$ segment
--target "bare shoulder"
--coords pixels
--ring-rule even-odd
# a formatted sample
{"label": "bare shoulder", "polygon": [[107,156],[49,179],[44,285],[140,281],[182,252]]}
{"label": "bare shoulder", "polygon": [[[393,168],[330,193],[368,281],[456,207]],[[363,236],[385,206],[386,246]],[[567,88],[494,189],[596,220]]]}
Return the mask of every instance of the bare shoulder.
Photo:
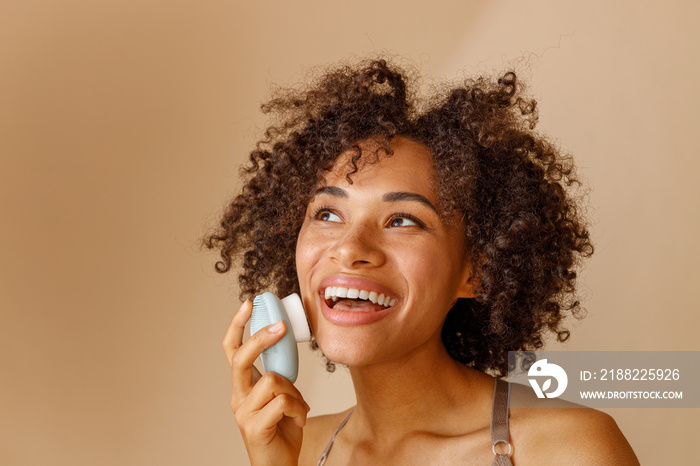
{"label": "bare shoulder", "polygon": [[514,450],[514,463],[520,466],[526,466],[530,464],[603,465],[640,465],[635,454],[613,418],[606,413],[589,408],[575,407],[563,407],[561,408],[531,408],[511,409],[511,419],[510,428]]}
{"label": "bare shoulder", "polygon": [[316,465],[320,456],[337,428],[347,416],[352,409],[349,409],[343,412],[309,418],[303,432],[303,441],[299,461],[299,465]]}

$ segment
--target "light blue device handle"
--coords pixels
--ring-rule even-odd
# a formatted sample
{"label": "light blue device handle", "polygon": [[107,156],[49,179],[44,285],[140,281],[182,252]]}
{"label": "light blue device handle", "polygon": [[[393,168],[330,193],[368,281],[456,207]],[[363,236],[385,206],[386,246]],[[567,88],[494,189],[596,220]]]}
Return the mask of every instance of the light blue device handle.
{"label": "light blue device handle", "polygon": [[282,375],[294,383],[298,374],[298,355],[297,342],[310,341],[310,333],[308,323],[300,297],[295,293],[281,300],[270,291],[257,296],[254,300],[250,328],[251,336],[266,326],[281,320],[285,323],[287,329],[285,334],[277,343],[263,351],[260,357],[265,371],[272,371]]}

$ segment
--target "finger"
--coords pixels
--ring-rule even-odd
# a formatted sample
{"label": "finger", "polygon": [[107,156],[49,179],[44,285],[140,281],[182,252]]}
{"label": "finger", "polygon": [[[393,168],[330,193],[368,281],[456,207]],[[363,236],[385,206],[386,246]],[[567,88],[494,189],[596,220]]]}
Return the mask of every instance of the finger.
{"label": "finger", "polygon": [[291,397],[301,403],[308,412],[310,408],[297,388],[287,379],[283,376],[272,372],[267,372],[250,392],[245,402],[248,410],[257,411],[270,402],[276,397],[282,395]]}
{"label": "finger", "polygon": [[248,396],[253,386],[253,364],[262,352],[280,340],[286,331],[286,327],[283,321],[279,321],[268,326],[255,333],[249,339],[233,352],[232,359],[232,377],[233,397],[234,403]]}
{"label": "finger", "polygon": [[248,322],[252,313],[252,303],[248,300],[246,300],[234,315],[224,337],[222,344],[229,365],[231,365],[233,354],[237,348],[241,346],[243,338],[246,323]]}
{"label": "finger", "polygon": [[256,421],[265,426],[276,426],[285,416],[291,418],[298,427],[304,427],[306,423],[307,413],[306,405],[289,395],[283,394],[276,397],[262,408],[256,415]]}

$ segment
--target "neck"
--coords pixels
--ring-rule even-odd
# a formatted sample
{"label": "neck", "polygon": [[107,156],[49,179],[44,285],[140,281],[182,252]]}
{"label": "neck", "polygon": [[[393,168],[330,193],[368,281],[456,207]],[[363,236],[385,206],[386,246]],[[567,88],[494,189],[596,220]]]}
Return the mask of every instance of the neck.
{"label": "neck", "polygon": [[491,378],[480,372],[466,367],[451,358],[439,339],[434,339],[399,360],[392,360],[361,367],[350,367],[357,399],[357,406],[353,415],[363,431],[370,435],[388,440],[392,438],[405,438],[408,434],[425,432],[447,434],[454,428],[462,431],[472,417],[476,426],[484,408],[490,409],[490,401],[484,399],[484,392],[489,396],[490,390],[484,390],[485,385],[492,386],[493,382]]}

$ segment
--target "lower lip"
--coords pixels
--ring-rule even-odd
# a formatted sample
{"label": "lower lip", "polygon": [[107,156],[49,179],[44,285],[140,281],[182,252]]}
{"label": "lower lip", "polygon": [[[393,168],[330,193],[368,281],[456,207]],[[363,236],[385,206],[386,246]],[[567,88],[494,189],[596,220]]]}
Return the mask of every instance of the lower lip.
{"label": "lower lip", "polygon": [[324,317],[330,322],[337,325],[346,326],[364,325],[376,322],[382,319],[393,312],[394,306],[380,311],[365,312],[359,311],[355,312],[343,311],[338,310],[328,307],[324,299],[321,296],[321,306]]}

